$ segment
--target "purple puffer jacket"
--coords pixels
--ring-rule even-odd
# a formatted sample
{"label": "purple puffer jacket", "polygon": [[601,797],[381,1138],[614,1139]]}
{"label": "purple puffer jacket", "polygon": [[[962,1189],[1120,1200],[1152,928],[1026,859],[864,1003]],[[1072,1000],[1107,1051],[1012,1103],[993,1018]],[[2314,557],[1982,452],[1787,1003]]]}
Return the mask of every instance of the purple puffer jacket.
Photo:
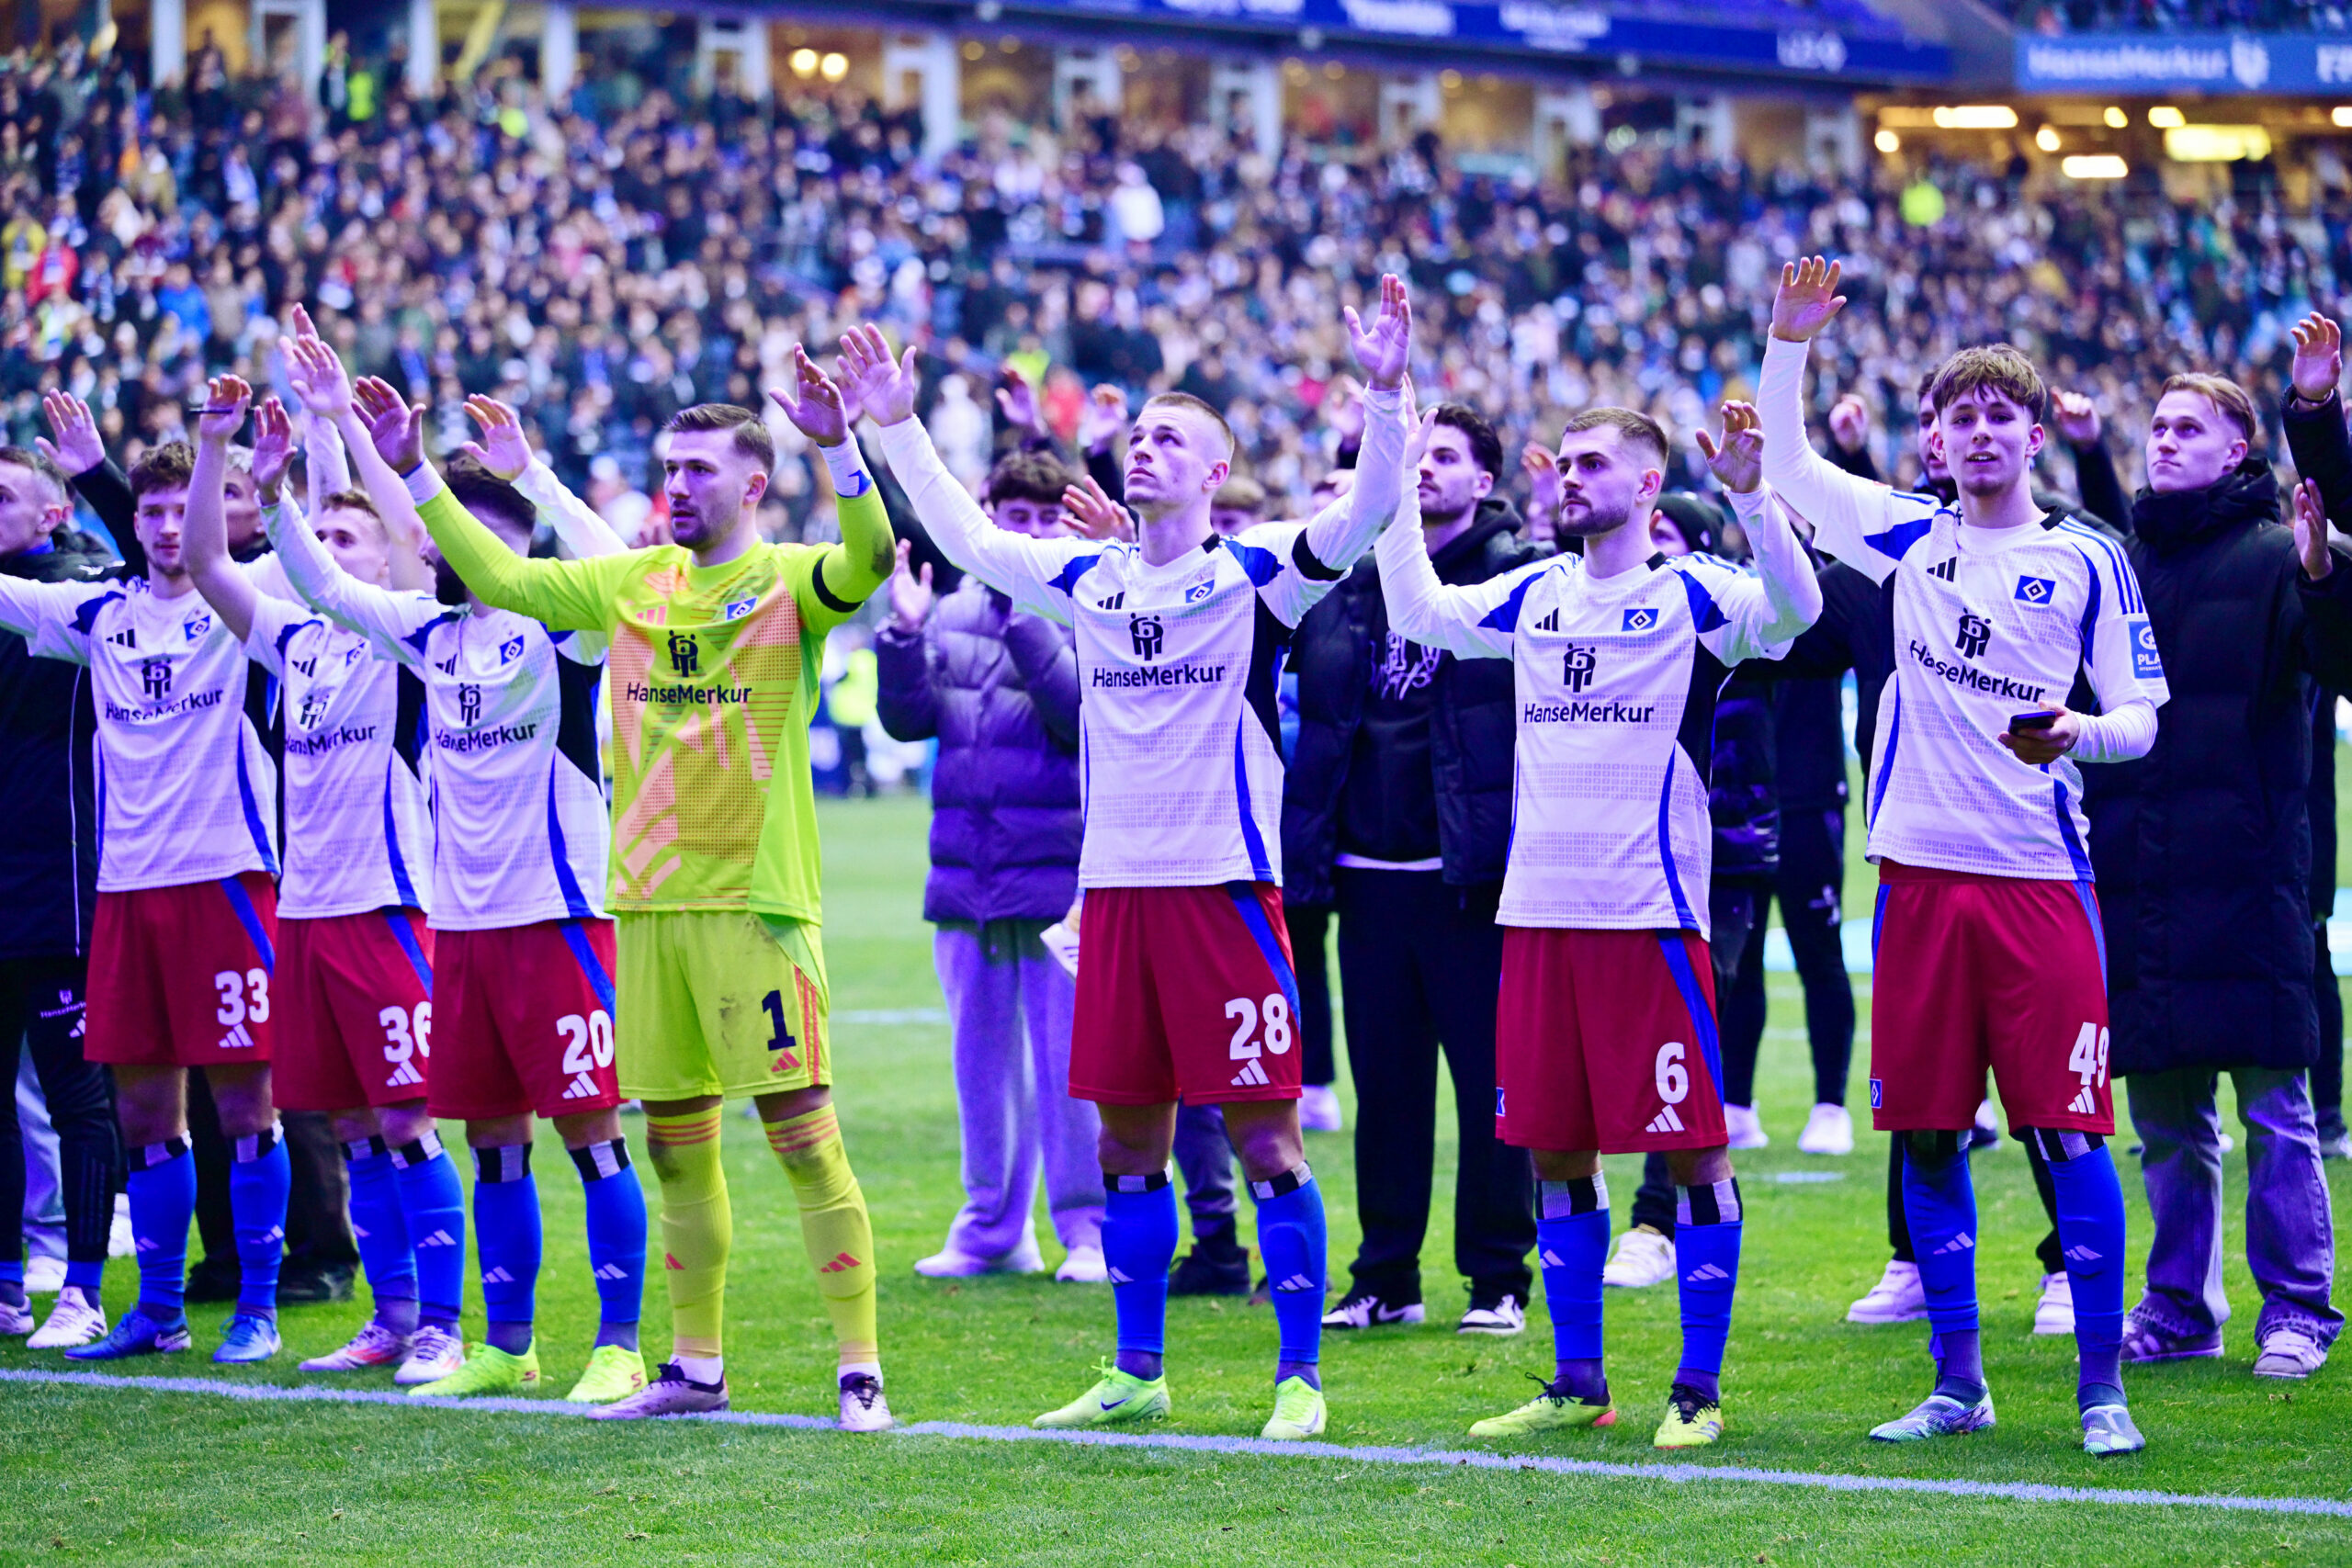
{"label": "purple puffer jacket", "polygon": [[877,637],[878,716],[885,730],[899,740],[939,739],[924,916],[931,921],[1061,918],[1075,897],[1083,823],[1077,759],[1080,693],[1072,634],[1038,615],[1012,613],[1008,599],[968,577],[957,591],[937,601],[921,633],[887,628]]}

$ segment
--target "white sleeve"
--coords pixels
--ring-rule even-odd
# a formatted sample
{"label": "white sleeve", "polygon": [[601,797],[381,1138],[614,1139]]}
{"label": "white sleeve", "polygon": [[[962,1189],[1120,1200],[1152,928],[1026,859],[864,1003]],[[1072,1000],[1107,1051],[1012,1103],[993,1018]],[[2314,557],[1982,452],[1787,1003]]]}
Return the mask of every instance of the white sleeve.
{"label": "white sleeve", "polygon": [[551,527],[559,545],[575,559],[622,553],[630,547],[597,513],[565,486],[546,464],[534,459],[515,482],[516,488],[530,501]]}
{"label": "white sleeve", "polygon": [[2112,762],[2138,759],[2152,750],[2158,734],[2158,718],[2154,705],[2144,698],[2136,698],[2101,715],[2080,716],[2078,739],[2067,755],[2081,763]]}
{"label": "white sleeve", "polygon": [[256,597],[244,650],[248,658],[282,682],[285,674],[285,653],[288,642],[304,626],[322,624],[317,614],[304,606],[265,594]]}
{"label": "white sleeve", "polygon": [[305,412],[304,440],[306,489],[311,511],[315,513],[322,510],[325,497],[353,489],[353,480],[347,455],[333,421]]}
{"label": "white sleeve", "polygon": [[1823,595],[1808,558],[1768,485],[1751,492],[1730,492],[1729,499],[1754,551],[1755,574],[1725,570],[1686,577],[1686,581],[1713,602],[1715,615],[1700,610],[1700,638],[1726,665],[1755,658],[1783,658],[1795,638],[1819,618]]}
{"label": "white sleeve", "polygon": [[1894,491],[1887,486],[1845,473],[1814,449],[1806,433],[1801,389],[1810,345],[1768,335],[1757,400],[1762,427],[1764,478],[1789,507],[1813,525],[1816,547],[1877,582],[1883,581],[1910,546],[1923,536],[1938,504],[1934,498]]}
{"label": "white sleeve", "polygon": [[956,565],[1012,599],[1016,606],[1065,625],[1073,624],[1069,587],[1104,547],[1094,541],[1070,538],[1040,540],[996,528],[964,486],[945,468],[921,422],[912,418],[881,428],[880,442],[892,471],[933,543]]}
{"label": "white sleeve", "polygon": [[1307,551],[1328,570],[1330,581],[1337,581],[1368,550],[1395,516],[1404,490],[1404,455],[1408,438],[1401,391],[1365,390],[1363,396],[1367,412],[1356,468],[1356,483],[1342,505],[1329,506],[1307,524],[1304,539]]}
{"label": "white sleeve", "polygon": [[90,627],[100,599],[122,592],[122,585],[107,581],[44,583],[0,575],[0,629],[24,636],[30,654],[84,664],[89,663]]}
{"label": "white sleeve", "polygon": [[1375,556],[1390,627],[1410,640],[1464,657],[1511,658],[1517,613],[1528,585],[1553,562],[1541,561],[1471,586],[1448,586],[1440,581],[1429,557],[1421,527],[1417,489],[1406,491],[1393,524],[1378,539]]}
{"label": "white sleeve", "polygon": [[410,640],[414,633],[442,618],[447,612],[427,594],[397,592],[352,578],[335,561],[310,528],[302,525],[298,512],[289,524],[284,506],[264,506],[264,523],[289,584],[304,602],[337,624],[367,637],[377,654],[416,667],[424,661],[421,648]]}

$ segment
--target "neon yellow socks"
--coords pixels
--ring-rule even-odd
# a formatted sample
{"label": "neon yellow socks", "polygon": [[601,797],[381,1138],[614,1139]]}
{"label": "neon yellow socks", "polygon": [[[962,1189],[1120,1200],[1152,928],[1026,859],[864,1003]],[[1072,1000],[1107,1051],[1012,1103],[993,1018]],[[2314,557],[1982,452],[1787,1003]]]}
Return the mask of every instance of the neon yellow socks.
{"label": "neon yellow socks", "polygon": [[801,1211],[803,1240],[839,1341],[840,1363],[844,1369],[878,1363],[876,1280],[871,1226],[863,1193],[848,1161],[833,1107],[827,1105],[796,1118],[763,1124],[768,1140],[792,1184]]}
{"label": "neon yellow socks", "polygon": [[661,1227],[665,1250],[663,1271],[672,1304],[674,1357],[717,1359],[721,1353],[725,1284],[732,1235],[731,1209],[720,1158],[721,1106],[674,1116],[647,1115],[648,1150],[662,1191]]}

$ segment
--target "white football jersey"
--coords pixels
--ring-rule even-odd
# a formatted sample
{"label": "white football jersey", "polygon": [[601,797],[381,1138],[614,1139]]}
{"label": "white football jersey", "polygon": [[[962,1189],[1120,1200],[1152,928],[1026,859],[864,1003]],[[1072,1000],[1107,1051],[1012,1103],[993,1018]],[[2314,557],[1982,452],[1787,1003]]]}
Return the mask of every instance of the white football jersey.
{"label": "white football jersey", "polygon": [[264,597],[257,603],[247,645],[249,655],[277,680],[284,728],[285,866],[279,890],[278,913],[288,918],[330,918],[395,906],[430,909],[433,828],[423,763],[425,737],[423,681],[401,663],[378,658],[366,637],[287,599]]}
{"label": "white football jersey", "polygon": [[116,892],[193,884],[254,871],[277,874],[277,770],[261,736],[266,687],[239,642],[202,597],[193,592],[162,599],[143,578],[117,581],[40,583],[0,577],[0,626],[27,637],[30,652],[90,666],[97,710],[96,782],[100,834],[99,891]]}

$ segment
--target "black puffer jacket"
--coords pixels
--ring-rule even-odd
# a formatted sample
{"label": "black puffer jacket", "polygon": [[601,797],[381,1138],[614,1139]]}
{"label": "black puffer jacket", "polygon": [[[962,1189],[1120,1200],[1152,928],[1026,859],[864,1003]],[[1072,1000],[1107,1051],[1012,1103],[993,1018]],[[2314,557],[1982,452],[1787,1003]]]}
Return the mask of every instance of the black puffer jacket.
{"label": "black puffer jacket", "polygon": [[[1286,774],[1282,825],[1285,900],[1303,907],[1333,902],[1340,803],[1376,655],[1387,638],[1387,614],[1374,562],[1368,555],[1298,626],[1291,660],[1298,675],[1300,725],[1296,750]],[[1444,879],[1464,886],[1501,881],[1510,839],[1516,723],[1513,665],[1509,660],[1458,660],[1447,653],[1434,674],[1430,744]],[[1548,552],[1519,541],[1520,515],[1509,502],[1491,496],[1482,502],[1471,527],[1439,551],[1431,562],[1439,580],[1453,586],[1478,583],[1543,558]]]}
{"label": "black puffer jacket", "polygon": [[2279,492],[2267,460],[2255,458],[2207,491],[2137,498],[2131,556],[2170,689],[2154,749],[2143,759],[2082,770],[2107,948],[2115,1074],[2245,1065],[2292,1070],[2313,1063],[2317,1048],[2308,885],[2311,848],[2307,805],[2312,736],[2310,673],[2334,684],[2352,677],[2352,559],[2340,558],[2328,578],[2313,585],[2301,573],[2291,530],[2278,525]]}

